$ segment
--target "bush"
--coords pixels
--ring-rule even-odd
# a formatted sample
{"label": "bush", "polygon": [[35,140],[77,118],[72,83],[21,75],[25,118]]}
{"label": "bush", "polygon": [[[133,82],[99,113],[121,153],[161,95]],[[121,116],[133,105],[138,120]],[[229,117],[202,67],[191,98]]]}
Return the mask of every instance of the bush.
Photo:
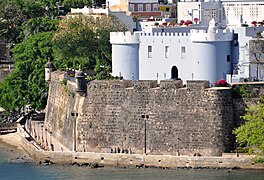
{"label": "bush", "polygon": [[264,163],[264,156],[259,156],[255,158],[254,157],[253,162],[258,163]]}

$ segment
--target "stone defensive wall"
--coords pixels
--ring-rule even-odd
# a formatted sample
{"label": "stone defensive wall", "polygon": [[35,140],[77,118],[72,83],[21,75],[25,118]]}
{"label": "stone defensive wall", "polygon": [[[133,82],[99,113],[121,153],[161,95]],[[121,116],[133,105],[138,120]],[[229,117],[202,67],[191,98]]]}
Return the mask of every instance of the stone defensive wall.
{"label": "stone defensive wall", "polygon": [[123,80],[99,81],[94,81],[88,82],[83,93],[76,93],[76,83],[72,81],[67,81],[67,77],[64,72],[53,72],[50,84],[48,102],[46,112],[45,126],[53,133],[53,136],[69,149],[79,152],[85,152],[106,153],[112,151],[136,154],[161,155],[217,156],[221,156],[225,152],[229,152],[234,148],[235,144],[234,138],[232,134],[232,129],[241,124],[240,116],[245,114],[245,107],[256,103],[260,96],[264,95],[264,83],[240,84],[233,84],[232,87],[210,88],[208,81],[187,81],[186,85],[182,85],[182,81],[174,80],[161,81],[159,85],[154,81],[127,81]]}
{"label": "stone defensive wall", "polygon": [[202,156],[198,157],[182,156],[160,155],[131,154],[111,153],[78,152],[45,151],[38,148],[34,143],[23,127],[18,125],[18,134],[20,138],[20,144],[23,149],[27,154],[31,158],[37,163],[41,163],[50,162],[58,164],[77,164],[81,165],[90,164],[99,165],[99,167],[105,166],[124,167],[130,166],[133,167],[149,167],[172,168],[209,168],[220,169],[231,168],[254,169],[264,169],[263,163],[253,163],[251,159],[255,156],[250,156],[243,154],[237,154],[233,153],[229,154],[225,154],[221,157],[204,157]]}
{"label": "stone defensive wall", "polygon": [[82,95],[75,92],[75,83],[71,81],[65,81],[65,76],[64,72],[53,72],[50,84],[49,95],[46,113],[45,125],[61,143],[70,149],[74,149],[78,152],[91,152],[104,153],[120,149],[120,151],[139,154],[158,155],[175,155],[220,156],[224,152],[229,151],[232,147],[234,142],[231,132],[235,125],[234,120],[232,91],[230,87],[226,88],[209,88],[209,83],[206,81],[188,81],[185,87],[181,81],[161,81],[159,85],[154,81],[121,81],[117,80],[107,81],[92,81],[87,84],[85,92]]}

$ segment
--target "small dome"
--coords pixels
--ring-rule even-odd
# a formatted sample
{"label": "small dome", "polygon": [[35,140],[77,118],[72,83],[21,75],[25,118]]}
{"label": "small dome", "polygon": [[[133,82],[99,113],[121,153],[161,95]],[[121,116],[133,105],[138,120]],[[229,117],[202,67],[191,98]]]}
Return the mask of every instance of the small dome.
{"label": "small dome", "polygon": [[80,70],[77,70],[75,74],[76,79],[77,78],[80,78],[84,77],[84,72]]}
{"label": "small dome", "polygon": [[49,61],[45,64],[45,68],[54,68],[53,63],[50,61]]}

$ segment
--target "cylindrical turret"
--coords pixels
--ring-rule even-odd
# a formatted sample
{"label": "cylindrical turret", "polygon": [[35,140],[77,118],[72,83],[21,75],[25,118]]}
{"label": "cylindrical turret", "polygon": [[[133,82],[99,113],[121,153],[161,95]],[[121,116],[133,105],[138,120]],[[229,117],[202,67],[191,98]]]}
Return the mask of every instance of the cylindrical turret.
{"label": "cylindrical turret", "polygon": [[76,92],[83,92],[85,89],[85,79],[84,72],[80,70],[77,70],[75,74],[76,84]]}
{"label": "cylindrical turret", "polygon": [[46,63],[45,68],[45,81],[49,82],[51,79],[51,73],[54,69],[54,67],[51,61],[50,60]]}
{"label": "cylindrical turret", "polygon": [[190,33],[192,44],[191,53],[195,54],[195,58],[193,61],[193,68],[192,72],[193,74],[193,78],[199,80],[208,80],[213,83],[220,79],[226,79],[226,74],[231,73],[232,67],[231,69],[232,61],[231,46],[233,38],[233,32],[228,29],[224,30],[220,29],[215,25],[215,21],[211,19],[209,26],[208,31],[200,30],[191,30],[191,35]]}
{"label": "cylindrical turret", "polygon": [[112,76],[122,76],[124,80],[125,79],[130,80],[138,80],[139,78],[139,34],[135,34],[133,35],[129,32],[124,33],[122,32],[114,32],[110,34],[110,41],[112,45]]}

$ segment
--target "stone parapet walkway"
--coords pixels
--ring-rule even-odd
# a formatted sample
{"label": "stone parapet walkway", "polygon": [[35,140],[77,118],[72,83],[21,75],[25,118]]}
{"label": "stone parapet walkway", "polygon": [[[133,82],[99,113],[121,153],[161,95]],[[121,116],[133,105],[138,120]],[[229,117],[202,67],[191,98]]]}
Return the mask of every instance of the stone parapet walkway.
{"label": "stone parapet walkway", "polygon": [[51,132],[44,126],[44,122],[42,121],[28,121],[30,122],[25,125],[25,129],[27,132],[27,136],[30,137],[30,141],[36,146],[40,149],[46,151],[66,152],[70,152],[72,150],[70,150],[62,144],[55,138],[53,136],[52,132]]}

